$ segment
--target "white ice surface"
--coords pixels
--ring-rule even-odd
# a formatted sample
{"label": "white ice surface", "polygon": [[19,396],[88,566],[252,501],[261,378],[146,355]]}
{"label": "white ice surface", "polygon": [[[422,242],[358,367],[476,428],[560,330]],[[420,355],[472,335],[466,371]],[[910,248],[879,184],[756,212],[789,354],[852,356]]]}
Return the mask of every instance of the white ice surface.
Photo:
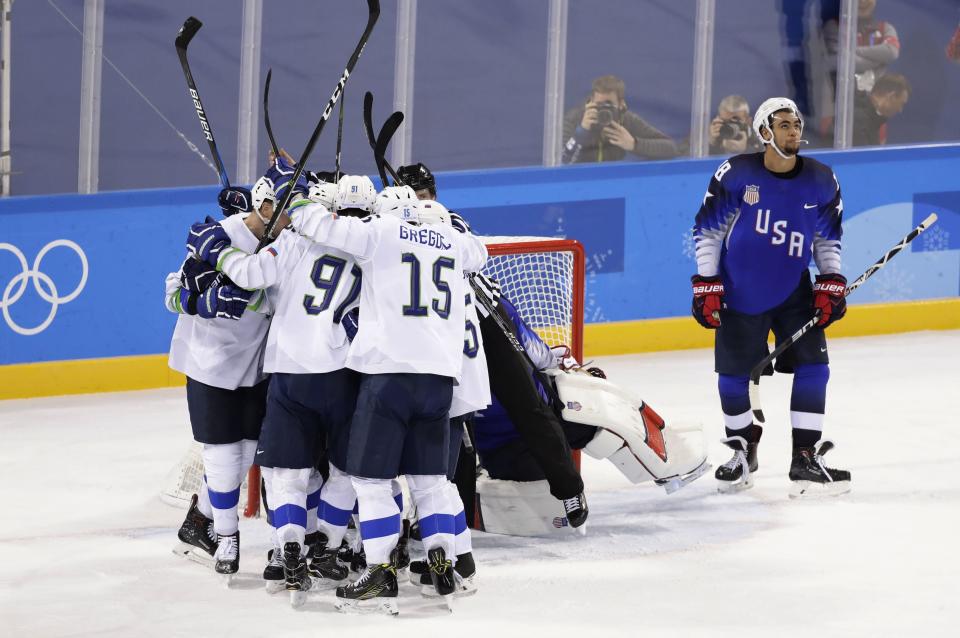
{"label": "white ice surface", "polygon": [[[170,553],[183,511],[164,505],[157,496],[160,483],[190,441],[184,393],[178,389],[0,402],[0,636],[418,636],[741,636],[960,636],[960,446],[957,434],[960,423],[960,331],[833,340],[826,434],[838,444],[827,461],[853,472],[853,493],[817,502],[787,499],[790,452],[788,412],[789,376],[763,380],[762,389],[768,422],[760,449],[756,488],[734,496],[716,495],[712,473],[670,497],[653,485],[631,486],[608,463],[583,459],[591,513],[586,537],[529,540],[476,533],[474,543],[482,589],[449,614],[403,584],[398,618],[341,615],[333,609],[333,593],[313,593],[301,611],[290,610],[285,595],[267,596],[259,579],[268,543],[263,520],[242,521],[240,586],[227,591],[210,571]],[[711,352],[704,350],[599,359],[611,379],[633,387],[668,420],[702,422],[714,466],[726,460]]]}

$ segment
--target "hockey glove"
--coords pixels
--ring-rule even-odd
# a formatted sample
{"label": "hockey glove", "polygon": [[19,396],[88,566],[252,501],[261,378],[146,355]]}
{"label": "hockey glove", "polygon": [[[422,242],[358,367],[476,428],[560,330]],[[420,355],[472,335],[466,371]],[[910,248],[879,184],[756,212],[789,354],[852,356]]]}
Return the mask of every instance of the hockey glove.
{"label": "hockey glove", "polygon": [[467,233],[471,232],[471,228],[464,218],[454,211],[449,211],[450,219],[450,223],[452,227],[462,233]]}
{"label": "hockey glove", "polygon": [[359,308],[356,308],[345,314],[341,320],[341,324],[343,327],[350,342],[354,340],[358,331],[359,323]]}
{"label": "hockey glove", "polygon": [[215,267],[221,251],[230,244],[230,239],[222,226],[207,215],[204,223],[197,223],[192,225],[187,239],[187,247],[189,254],[197,259]]}
{"label": "hockey glove", "polygon": [[704,277],[699,275],[694,275],[691,279],[693,291],[692,315],[704,328],[715,329],[720,326],[720,317],[719,313],[722,307],[722,297],[724,293],[724,287],[719,276]]}
{"label": "hockey glove", "polygon": [[192,257],[188,257],[184,262],[181,268],[180,277],[180,282],[182,287],[193,293],[201,293],[211,286],[215,281],[219,281],[219,273],[212,267],[208,264]]}
{"label": "hockey glove", "polygon": [[496,308],[502,294],[499,283],[494,279],[480,272],[478,272],[470,276],[473,283],[474,292],[477,299],[476,308],[480,318],[486,318],[489,314],[486,307]]}
{"label": "hockey glove", "polygon": [[813,287],[814,297],[814,308],[820,311],[820,318],[816,326],[825,328],[835,321],[842,319],[846,311],[845,293],[847,280],[842,274],[829,274],[827,275],[818,275]]}
{"label": "hockey glove", "polygon": [[[288,190],[292,187],[294,192],[306,197],[309,187],[308,181],[305,172],[301,172],[300,177],[295,184],[292,181],[296,168],[282,157],[278,157],[270,168],[265,172],[265,177],[272,184],[278,203],[281,202],[286,195]],[[294,197],[290,199],[292,201],[297,198]]]}
{"label": "hockey glove", "polygon": [[225,217],[238,213],[252,212],[252,199],[250,190],[242,187],[229,187],[221,190],[218,196],[218,203],[222,210]]}
{"label": "hockey glove", "polygon": [[199,297],[196,305],[197,315],[204,318],[224,318],[238,320],[243,314],[254,292],[245,290],[230,284],[218,284],[210,287],[203,293]]}

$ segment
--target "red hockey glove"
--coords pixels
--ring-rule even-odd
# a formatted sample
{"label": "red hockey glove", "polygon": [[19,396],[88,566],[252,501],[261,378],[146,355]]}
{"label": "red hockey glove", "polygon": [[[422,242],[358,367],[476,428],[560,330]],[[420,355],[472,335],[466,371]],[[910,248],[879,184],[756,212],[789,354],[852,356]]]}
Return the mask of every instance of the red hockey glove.
{"label": "red hockey glove", "polygon": [[817,326],[825,328],[833,322],[844,317],[846,310],[845,292],[847,280],[843,275],[837,274],[818,275],[813,287],[814,297],[814,308],[820,310],[821,315]]}
{"label": "red hockey glove", "polygon": [[722,306],[722,297],[724,293],[724,287],[719,276],[705,277],[694,275],[691,279],[693,290],[692,315],[703,327],[710,329],[716,329],[720,324],[719,312]]}

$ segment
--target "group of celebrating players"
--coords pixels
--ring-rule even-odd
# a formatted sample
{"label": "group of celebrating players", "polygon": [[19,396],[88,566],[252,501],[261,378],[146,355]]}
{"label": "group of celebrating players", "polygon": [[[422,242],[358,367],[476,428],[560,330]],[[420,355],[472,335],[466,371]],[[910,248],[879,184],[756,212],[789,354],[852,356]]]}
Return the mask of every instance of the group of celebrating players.
{"label": "group of celebrating players", "polygon": [[[571,446],[614,461],[632,480],[698,476],[706,467],[703,457],[681,470],[657,471],[649,434],[664,423],[651,425],[645,411],[637,429],[622,423],[568,423],[555,395],[562,378],[551,382],[541,371],[579,368],[562,349],[552,352],[520,318],[493,280],[479,272],[487,261],[487,249],[462,218],[436,201],[436,184],[423,164],[400,168],[401,184],[377,190],[366,176],[299,173],[283,151],[251,189],[229,188],[219,194],[225,218],[192,225],[182,268],[166,277],[166,307],[179,315],[170,350],[170,366],[187,375],[187,399],[194,439],[203,444],[204,480],[178,533],[186,551],[207,557],[226,578],[239,571],[239,487],[252,463],[261,466],[274,543],[263,572],[268,591],[289,590],[293,606],[303,604],[307,591],[335,585],[338,610],[371,609],[397,614],[398,572],[405,569],[424,594],[450,599],[476,590],[476,569],[464,505],[453,479],[465,432],[473,414],[491,405],[491,385],[541,469],[571,528],[582,526],[588,514],[582,483],[569,458]],[[828,375],[824,326],[843,316],[843,279],[839,272],[841,200],[831,169],[798,153],[803,120],[791,101],[774,97],[758,109],[754,127],[766,150],[725,161],[714,176],[696,221],[698,275],[694,277],[694,316],[706,327],[717,329],[716,355],[721,403],[733,458],[716,471],[724,491],[750,487],[761,429],[750,418],[746,374],[765,353],[767,332],[787,336],[816,309],[822,324],[777,362],[777,370],[795,373],[791,411],[795,451],[790,477],[801,493],[849,490],[849,473],[825,467],[821,456],[830,447],[820,440]],[[600,371],[593,368],[576,389],[604,402]],[[413,514],[405,522],[401,478],[409,490]],[[806,268],[812,255],[821,273],[812,287]],[[345,540],[352,521],[363,549]],[[275,206],[290,193],[290,204],[274,221]],[[518,354],[509,347],[519,341],[526,353]],[[351,566],[361,573],[350,582]]]}

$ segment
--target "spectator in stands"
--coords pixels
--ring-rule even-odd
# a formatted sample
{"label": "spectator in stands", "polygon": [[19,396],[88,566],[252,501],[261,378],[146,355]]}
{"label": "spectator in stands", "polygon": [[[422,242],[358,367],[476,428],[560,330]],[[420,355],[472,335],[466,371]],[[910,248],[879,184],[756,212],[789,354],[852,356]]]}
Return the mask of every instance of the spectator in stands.
{"label": "spectator in stands", "polygon": [[760,143],[756,136],[752,134],[751,127],[752,119],[749,104],[743,96],[737,95],[728,95],[719,102],[717,115],[711,122],[709,129],[709,151],[711,155],[728,155],[759,151]]}
{"label": "spectator in stands", "polygon": [[566,112],[563,123],[563,147],[562,164],[623,160],[629,154],[632,159],[665,159],[677,156],[676,145],[669,137],[648,123],[635,113],[628,110],[625,98],[625,84],[620,78],[609,74],[593,81],[591,94],[584,104]]}
{"label": "spectator in stands", "polygon": [[[888,65],[899,57],[900,45],[896,30],[891,23],[876,19],[874,14],[877,0],[858,0],[857,43],[855,54],[855,73],[858,91],[869,91],[873,86],[876,79],[883,75]],[[837,20],[830,20],[823,26],[823,36],[828,53],[833,57],[834,81],[836,76],[836,61],[839,39],[839,24]]]}
{"label": "spectator in stands", "polygon": [[869,92],[859,92],[855,93],[853,135],[853,146],[885,145],[887,136],[886,124],[887,120],[902,111],[909,98],[911,90],[909,82],[902,74],[888,73],[878,78]]}
{"label": "spectator in stands", "polygon": [[947,59],[955,63],[960,63],[960,26],[959,24],[946,48],[946,55]]}

